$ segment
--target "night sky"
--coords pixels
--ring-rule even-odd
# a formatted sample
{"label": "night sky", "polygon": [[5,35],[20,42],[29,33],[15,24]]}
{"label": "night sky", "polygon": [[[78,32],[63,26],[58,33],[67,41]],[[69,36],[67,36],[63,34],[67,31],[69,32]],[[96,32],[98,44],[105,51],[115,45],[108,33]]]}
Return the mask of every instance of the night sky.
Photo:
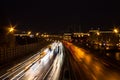
{"label": "night sky", "polygon": [[72,1],[62,1],[54,0],[56,1],[46,0],[1,0],[1,4],[0,2],[1,7],[1,11],[0,16],[1,16],[0,21],[0,26],[4,26],[9,24],[10,23],[14,24],[12,25],[17,25],[17,27],[16,28],[20,30],[30,30],[36,32],[36,31],[43,32],[62,32],[69,31],[70,27],[72,30],[74,26],[77,29],[76,27],[81,26],[81,31],[87,31],[92,28],[95,29],[99,28],[105,30],[110,30],[114,27],[119,27],[120,21],[120,8],[119,3],[102,0],[79,0],[78,2]]}

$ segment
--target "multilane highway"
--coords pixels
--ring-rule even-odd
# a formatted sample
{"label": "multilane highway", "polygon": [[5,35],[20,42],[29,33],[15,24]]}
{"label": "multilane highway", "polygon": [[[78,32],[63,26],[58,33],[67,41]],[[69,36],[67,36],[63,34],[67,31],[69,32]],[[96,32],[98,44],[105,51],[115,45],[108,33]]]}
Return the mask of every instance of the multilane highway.
{"label": "multilane highway", "polygon": [[59,42],[55,42],[42,49],[42,50],[26,60],[18,64],[11,68],[6,70],[6,73],[0,76],[0,80],[120,80],[120,67],[114,63],[104,58],[98,56],[98,57],[90,52],[82,48],[80,48],[71,43],[64,41],[62,43],[58,41]]}
{"label": "multilane highway", "polygon": [[59,78],[59,76],[63,60],[62,57],[63,59],[63,47],[61,42],[55,42],[53,43],[46,48],[42,49],[42,50],[26,60],[22,62],[7,70],[6,73],[0,76],[0,80],[45,80],[43,79],[51,80],[55,80]]}

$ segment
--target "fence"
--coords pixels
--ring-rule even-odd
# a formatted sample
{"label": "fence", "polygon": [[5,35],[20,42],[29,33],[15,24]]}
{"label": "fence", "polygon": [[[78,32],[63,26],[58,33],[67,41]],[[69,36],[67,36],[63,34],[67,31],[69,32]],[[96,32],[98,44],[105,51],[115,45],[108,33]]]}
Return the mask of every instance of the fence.
{"label": "fence", "polygon": [[12,60],[21,56],[23,56],[27,54],[29,54],[33,52],[37,51],[44,45],[42,45],[39,43],[33,43],[35,44],[31,44],[20,46],[15,47],[11,48],[1,48],[0,51],[0,64],[2,64],[6,62],[8,62]]}

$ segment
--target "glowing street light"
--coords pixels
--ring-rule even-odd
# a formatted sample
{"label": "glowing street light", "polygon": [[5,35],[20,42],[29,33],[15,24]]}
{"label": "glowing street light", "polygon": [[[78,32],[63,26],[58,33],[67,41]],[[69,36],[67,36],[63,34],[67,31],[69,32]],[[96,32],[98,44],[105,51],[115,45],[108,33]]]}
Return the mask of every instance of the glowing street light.
{"label": "glowing street light", "polygon": [[100,32],[97,32],[98,37],[100,34]]}
{"label": "glowing street light", "polygon": [[6,29],[8,29],[8,33],[13,33],[15,30],[16,25],[13,26],[11,23],[8,28]]}
{"label": "glowing street light", "polygon": [[119,32],[118,29],[114,29],[113,31],[114,33],[118,33]]}
{"label": "glowing street light", "polygon": [[12,26],[11,23],[9,29],[8,27],[8,32],[12,33],[13,32],[15,31],[15,27],[17,26]]}
{"label": "glowing street light", "polygon": [[31,33],[31,31],[30,31],[26,34],[30,35]]}
{"label": "glowing street light", "polygon": [[10,27],[12,28],[9,28],[9,32],[13,32],[14,31],[14,27]]}
{"label": "glowing street light", "polygon": [[36,36],[40,35],[38,34],[40,33],[36,33]]}

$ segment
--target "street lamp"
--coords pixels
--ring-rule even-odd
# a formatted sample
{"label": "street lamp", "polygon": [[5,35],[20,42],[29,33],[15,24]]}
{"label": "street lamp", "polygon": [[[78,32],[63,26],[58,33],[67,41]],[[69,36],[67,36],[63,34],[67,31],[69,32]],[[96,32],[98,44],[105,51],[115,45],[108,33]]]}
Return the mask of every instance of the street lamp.
{"label": "street lamp", "polygon": [[14,26],[10,24],[8,30],[9,33],[13,33],[15,30],[16,25]]}
{"label": "street lamp", "polygon": [[97,32],[98,37],[100,34],[100,32]]}
{"label": "street lamp", "polygon": [[30,35],[31,33],[31,31],[27,31],[29,32],[26,34]]}
{"label": "street lamp", "polygon": [[118,29],[115,28],[113,31],[114,33],[118,33],[119,32]]}
{"label": "street lamp", "polygon": [[40,35],[38,34],[40,33],[36,33],[36,36]]}
{"label": "street lamp", "polygon": [[14,32],[14,27],[10,27],[9,30],[9,32]]}

